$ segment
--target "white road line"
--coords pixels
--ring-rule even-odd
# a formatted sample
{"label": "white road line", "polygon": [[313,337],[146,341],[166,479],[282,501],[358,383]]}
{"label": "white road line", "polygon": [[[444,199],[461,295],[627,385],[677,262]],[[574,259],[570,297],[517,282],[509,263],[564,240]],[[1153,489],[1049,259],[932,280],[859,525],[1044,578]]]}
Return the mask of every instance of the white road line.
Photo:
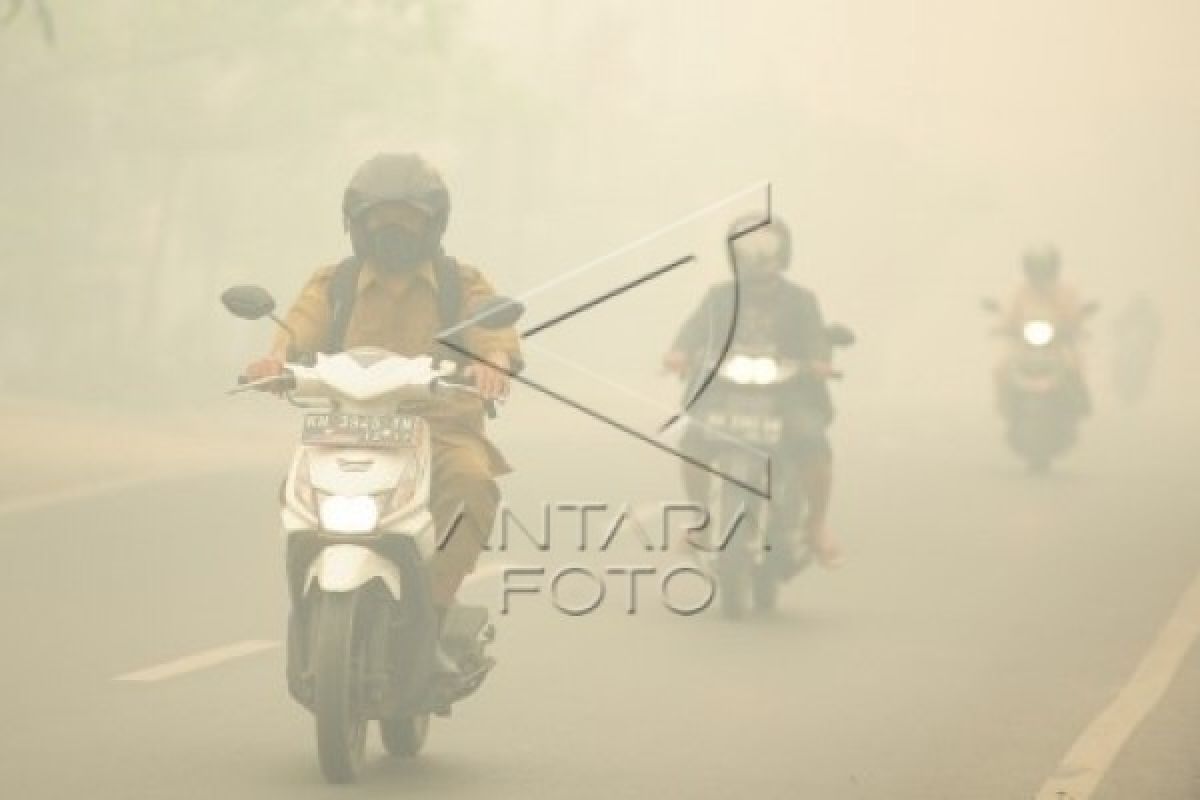
{"label": "white road line", "polygon": [[[0,516],[38,510],[63,504],[72,503],[166,481],[190,479],[225,473],[231,465],[226,462],[202,465],[190,465],[184,468],[142,472],[117,478],[92,482],[0,501]],[[241,462],[232,466],[242,466]]]}
{"label": "white road line", "polygon": [[208,668],[238,658],[276,648],[281,644],[277,641],[261,640],[248,640],[204,651],[156,666],[118,676],[114,680],[132,682],[155,682]]}
{"label": "white road line", "polygon": [[[205,669],[236,659],[279,647],[281,642],[270,640],[246,640],[221,647],[210,649],[159,665],[117,676],[114,680],[128,682],[156,682]],[[502,574],[505,570],[521,566],[516,564],[500,563],[485,566],[465,579],[464,585],[478,582]]]}
{"label": "white road line", "polygon": [[1092,795],[1126,742],[1138,726],[1160,701],[1190,649],[1200,634],[1200,575],[1197,575],[1184,593],[1172,615],[1165,624],[1130,679],[1107,708],[1097,716],[1064,756],[1056,772],[1045,782],[1036,796],[1036,800],[1085,800]]}

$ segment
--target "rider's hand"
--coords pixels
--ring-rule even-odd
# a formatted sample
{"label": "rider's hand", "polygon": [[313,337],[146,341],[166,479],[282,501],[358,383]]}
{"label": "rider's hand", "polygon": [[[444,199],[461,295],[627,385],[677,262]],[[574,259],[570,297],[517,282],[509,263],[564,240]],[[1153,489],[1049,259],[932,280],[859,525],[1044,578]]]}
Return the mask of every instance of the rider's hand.
{"label": "rider's hand", "polygon": [[663,357],[662,364],[664,371],[682,376],[685,372],[688,364],[688,359],[687,354],[681,351],[670,351]]}
{"label": "rider's hand", "polygon": [[493,352],[486,357],[487,363],[477,362],[467,367],[464,374],[474,379],[474,384],[483,399],[488,400],[502,399],[508,394],[510,381],[508,371],[511,367],[511,360],[506,352]]}
{"label": "rider's hand", "polygon": [[[284,360],[273,354],[255,361],[248,365],[244,371],[244,377],[248,382],[281,376],[284,371]],[[277,395],[282,394],[285,386],[281,383],[269,384],[262,390],[271,392]]]}
{"label": "rider's hand", "polygon": [[830,363],[822,361],[813,361],[809,363],[809,371],[812,376],[822,380],[829,380],[839,378],[839,373]]}
{"label": "rider's hand", "polygon": [[283,361],[277,357],[272,355],[257,360],[248,365],[244,371],[245,377],[252,381],[272,377],[277,377],[283,373],[284,365]]}

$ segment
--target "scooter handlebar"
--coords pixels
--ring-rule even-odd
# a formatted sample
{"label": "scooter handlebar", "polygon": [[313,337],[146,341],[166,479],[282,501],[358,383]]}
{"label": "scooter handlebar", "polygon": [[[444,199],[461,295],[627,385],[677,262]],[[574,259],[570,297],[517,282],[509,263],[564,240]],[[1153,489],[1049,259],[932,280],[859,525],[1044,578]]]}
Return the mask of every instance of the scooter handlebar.
{"label": "scooter handlebar", "polygon": [[430,387],[435,391],[444,388],[454,389],[482,398],[485,413],[489,419],[495,419],[497,415],[497,405],[494,399],[483,398],[478,388],[465,382],[460,376],[438,378]]}
{"label": "scooter handlebar", "polygon": [[278,392],[287,391],[295,388],[295,377],[289,372],[285,372],[279,375],[255,379],[245,375],[238,375],[237,380],[237,386],[226,393],[233,394],[251,391],[267,391]]}

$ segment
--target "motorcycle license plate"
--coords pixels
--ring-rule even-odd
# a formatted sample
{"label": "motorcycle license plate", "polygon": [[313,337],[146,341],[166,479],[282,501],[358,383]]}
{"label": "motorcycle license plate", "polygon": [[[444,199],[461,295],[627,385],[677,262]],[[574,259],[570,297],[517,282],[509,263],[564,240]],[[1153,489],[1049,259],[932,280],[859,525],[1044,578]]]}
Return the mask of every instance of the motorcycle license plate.
{"label": "motorcycle license plate", "polygon": [[708,428],[750,443],[763,444],[778,444],[782,437],[782,420],[776,416],[736,413],[724,413],[716,412],[705,415],[704,422]]}
{"label": "motorcycle license plate", "polygon": [[396,447],[413,446],[416,442],[417,417],[402,415],[389,415],[379,416],[343,413],[316,413],[305,415],[302,436],[302,443],[312,445],[337,446]]}

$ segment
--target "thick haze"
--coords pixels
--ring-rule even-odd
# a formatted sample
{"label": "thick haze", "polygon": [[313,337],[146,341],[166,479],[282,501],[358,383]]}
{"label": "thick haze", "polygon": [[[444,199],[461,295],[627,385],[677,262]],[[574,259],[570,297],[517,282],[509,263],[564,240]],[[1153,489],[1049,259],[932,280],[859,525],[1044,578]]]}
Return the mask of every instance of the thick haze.
{"label": "thick haze", "polygon": [[[988,351],[976,298],[1010,290],[1025,243],[1053,239],[1063,248],[1070,277],[1112,311],[1142,289],[1162,303],[1175,355],[1194,351],[1200,267],[1200,56],[1192,45],[1200,10],[1188,2],[821,3],[589,3],[515,2],[195,5],[167,10],[127,0],[104,0],[83,5],[53,4],[58,43],[48,47],[29,14],[0,31],[0,92],[7,122],[0,131],[6,194],[0,252],[8,279],[3,348],[5,380],[24,390],[47,364],[93,359],[114,340],[121,357],[168,374],[184,363],[231,366],[266,336],[221,317],[213,298],[224,283],[258,280],[287,301],[310,270],[345,253],[337,210],[341,186],[357,161],[380,149],[420,150],[444,169],[455,196],[449,249],[488,269],[502,289],[517,293],[758,180],[771,180],[777,209],[791,222],[797,239],[796,277],[821,292],[828,315],[856,324],[865,340],[853,366],[869,395],[920,400],[921,387],[976,384]],[[684,314],[694,292],[661,311],[667,320]]]}
{"label": "thick haze", "polygon": [[[436,720],[431,758],[369,769],[364,797],[612,797],[1029,798],[1044,781],[1090,779],[1111,765],[1063,757],[1094,718],[1114,757],[1141,717],[1104,711],[1114,699],[1160,694],[1179,664],[1179,682],[1115,768],[1110,798],[1195,798],[1200,662],[1187,652],[1200,630],[1200,501],[1196,491],[1200,334],[1200,5],[1196,0],[725,0],[203,0],[0,0],[0,403],[10,468],[0,471],[0,626],[11,644],[1,659],[0,797],[329,797],[313,762],[311,722],[282,689],[286,607],[276,501],[299,415],[272,396],[224,396],[245,364],[267,350],[272,326],[230,318],[217,299],[230,284],[263,284],[287,307],[311,272],[349,254],[339,212],[343,187],[358,163],[381,151],[418,151],[443,171],[454,198],[446,249],[528,304],[527,329],[689,252],[698,260],[525,340],[529,376],[648,434],[674,414],[680,386],[659,367],[676,329],[708,286],[730,275],[719,253],[730,217],[760,208],[764,183],[795,238],[791,278],[816,290],[826,316],[855,328],[860,342],[837,358],[833,534],[846,548],[845,570],[809,569],[785,587],[778,614],[726,625],[717,614],[675,617],[646,592],[647,612],[627,615],[615,582],[601,614],[581,618],[555,612],[547,592],[517,597],[523,612],[497,618],[500,670],[450,721]],[[1013,291],[1025,247],[1050,240],[1063,251],[1066,279],[1101,306],[1085,349],[1096,408],[1064,462],[1033,478],[1007,450],[991,392],[998,347],[979,301]],[[552,504],[607,501],[650,529],[661,504],[682,498],[677,460],[520,385],[489,432],[517,469],[501,481],[505,504],[535,526]],[[631,536],[610,551],[581,552],[568,518],[551,547],[488,552],[462,599],[498,607],[501,567],[682,562],[679,550],[646,553]],[[1127,414],[1113,392],[1116,319],[1143,292],[1157,307],[1164,335],[1144,405]],[[151,685],[123,680],[158,664],[173,675]],[[1147,652],[1152,678],[1129,682]]]}

